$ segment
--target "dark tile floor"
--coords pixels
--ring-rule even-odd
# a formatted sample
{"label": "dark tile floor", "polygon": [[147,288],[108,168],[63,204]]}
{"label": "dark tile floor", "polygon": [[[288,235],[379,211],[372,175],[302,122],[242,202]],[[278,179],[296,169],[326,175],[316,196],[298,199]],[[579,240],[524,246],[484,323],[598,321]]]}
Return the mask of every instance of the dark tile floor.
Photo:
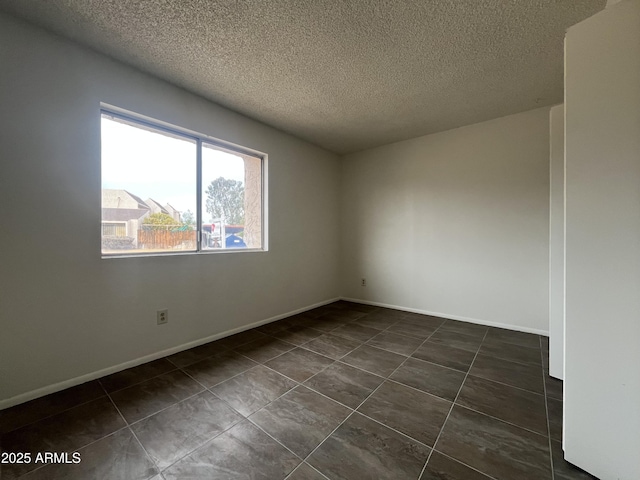
{"label": "dark tile floor", "polygon": [[[234,478],[278,480],[326,479],[505,480],[564,480],[593,478],[563,461],[561,447],[562,383],[547,376],[548,341],[544,337],[346,302],[338,302],[20,405],[0,412],[0,449],[4,452],[30,452],[32,463],[0,464],[0,478],[153,480]],[[78,464],[36,464],[37,452],[79,452],[81,460]]]}

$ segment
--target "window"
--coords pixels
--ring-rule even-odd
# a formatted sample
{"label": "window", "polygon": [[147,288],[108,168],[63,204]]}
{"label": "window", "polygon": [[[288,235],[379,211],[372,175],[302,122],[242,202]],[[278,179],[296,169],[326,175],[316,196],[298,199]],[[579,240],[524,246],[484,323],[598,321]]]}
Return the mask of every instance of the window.
{"label": "window", "polygon": [[263,182],[266,159],[265,155],[190,132],[107,110],[101,110],[102,209],[101,246],[103,257],[114,256],[169,253],[260,250],[264,249],[264,189]]}

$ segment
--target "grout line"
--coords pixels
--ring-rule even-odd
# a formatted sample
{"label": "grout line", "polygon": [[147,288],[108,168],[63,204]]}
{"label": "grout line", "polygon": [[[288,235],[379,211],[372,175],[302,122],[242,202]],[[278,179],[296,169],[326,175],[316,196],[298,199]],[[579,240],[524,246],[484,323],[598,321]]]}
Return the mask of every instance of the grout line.
{"label": "grout line", "polygon": [[[406,357],[391,374],[372,391],[347,417],[320,442],[304,460],[305,463],[330,437],[356,413],[363,415],[357,411],[364,403],[376,393],[389,377],[395,373],[398,369],[402,367],[407,360],[412,357]],[[421,345],[425,342],[436,332],[440,327],[438,327],[435,331],[416,348],[413,353],[419,349]],[[412,437],[405,436],[415,441]],[[382,424],[387,428],[391,428],[386,425]],[[431,450],[428,457],[430,457],[432,450]]]}
{"label": "grout line", "polygon": [[511,422],[475,409],[466,405],[459,403],[455,403],[455,405],[465,409],[490,418],[517,428],[534,434],[547,439],[547,435],[538,431],[535,431],[517,424]]}
{"label": "grout line", "polygon": [[[214,440],[221,435],[225,433],[243,421],[247,420],[247,417],[238,411],[226,401],[210,390],[214,387],[208,387],[187,372],[181,369],[184,373],[204,388],[202,392],[187,398],[192,398],[195,396],[205,392],[209,393],[238,415],[240,419],[225,429],[216,434],[177,459],[165,468],[159,471],[162,473],[177,463]],[[240,375],[260,365],[259,363],[242,372],[231,377],[230,378],[216,384],[217,385]],[[188,399],[186,399],[176,403],[180,403]]]}
{"label": "grout line", "polygon": [[188,456],[192,454],[197,450],[204,447],[220,436],[233,428],[237,425],[248,419],[231,407],[223,400],[216,397],[240,416],[240,420],[234,423],[227,428],[219,432],[199,445],[194,448],[190,450],[185,454],[180,457],[163,469],[160,469],[160,473],[164,472]]}
{"label": "grout line", "polygon": [[[278,371],[271,367],[266,365],[261,365],[279,375],[283,376],[291,381],[296,382],[296,388],[299,386],[303,386],[309,388],[308,386],[304,385],[304,383],[317,375],[336,363],[338,361],[333,361],[332,363],[325,366],[319,371],[303,381],[303,382],[298,381],[290,377],[285,374]],[[322,395],[325,396],[327,395]]]}
{"label": "grout line", "polygon": [[[162,357],[175,367],[175,368],[144,380],[113,391],[113,393],[132,387],[174,371],[179,370],[198,384],[203,388],[203,390],[170,405],[154,413],[136,421],[130,424],[124,417],[122,413],[111,397],[110,392],[107,392],[100,379],[97,379],[98,383],[116,409],[126,425],[120,429],[77,449],[80,450],[122,430],[128,429],[135,438],[159,472],[166,470],[187,456],[192,454],[196,450],[201,448],[243,421],[247,420],[289,451],[298,458],[301,458],[293,452],[279,441],[253,422],[249,417],[253,416],[256,413],[290,392],[299,386],[303,386],[335,403],[343,406],[351,411],[344,420],[315,447],[312,452],[308,454],[305,458],[288,476],[298,469],[302,463],[306,463],[307,459],[339,428],[370,398],[388,381],[434,397],[439,399],[443,398],[391,379],[390,377],[406,363],[411,358],[452,370],[461,373],[465,373],[458,370],[431,362],[416,358],[411,356],[419,349],[439,330],[448,322],[444,321],[424,339],[418,338],[413,336],[395,332],[388,331],[388,329],[402,321],[409,319],[401,317],[382,330],[374,327],[361,326],[380,331],[373,337],[363,342],[359,340],[337,336],[349,341],[358,342],[358,345],[337,359],[331,358],[332,362],[324,367],[303,382],[306,382],[317,375],[323,372],[331,366],[339,363],[362,371],[375,376],[382,380],[380,384],[354,409],[317,391],[312,388],[285,375],[263,364],[266,362],[259,362],[247,357],[240,352],[238,352],[232,348],[221,346],[224,351],[232,352],[248,359],[255,363],[255,365],[240,373],[226,379],[211,387],[207,387],[186,371],[185,368],[215,356],[215,354],[209,355],[187,365],[179,366],[172,362],[168,357]],[[163,470],[161,470],[151,456],[144,447],[131,427],[136,424],[145,420],[178,404],[186,401],[196,396],[201,394],[206,391],[212,394],[240,416],[240,419],[226,429],[218,433],[203,443],[179,458],[174,462]],[[250,415],[246,416],[239,412],[224,400],[216,395],[211,389],[218,385],[238,376],[260,365],[270,370],[289,379],[296,385],[285,392],[277,398]],[[356,366],[347,364],[341,360],[364,345],[405,357],[402,361],[393,371],[389,376],[385,377],[366,370]],[[366,343],[382,333],[388,333],[416,340],[421,340],[421,343],[414,349],[410,355],[405,355]],[[394,428],[387,425],[380,421],[358,412],[357,413],[372,421],[381,425],[411,440],[427,447],[431,449],[425,467],[432,453],[443,430],[449,416],[464,384],[474,362],[479,352],[480,346],[479,347],[461,385],[447,417],[435,442],[433,448]],[[381,310],[377,309],[368,313],[360,312],[363,314],[353,319],[347,320],[345,324],[337,327],[329,331],[321,331],[321,335],[313,338],[305,342],[301,345],[297,345],[293,344],[291,349],[268,360],[270,361],[280,356],[290,352],[296,348],[300,348],[326,357],[326,355],[311,350],[303,346],[317,339],[321,336],[329,334],[335,335],[334,331],[345,325],[356,324],[360,320],[364,319],[368,316]],[[282,333],[287,330],[283,330],[272,334],[263,334],[267,337],[273,338],[286,343],[290,343],[275,336]],[[96,398],[54,414],[50,417],[101,398],[100,396]],[[247,342],[234,348],[239,348],[252,342]],[[313,466],[307,463],[310,468],[317,471]],[[45,419],[43,418],[31,423],[36,423]],[[465,336],[459,332],[450,332],[457,334]],[[487,332],[480,343],[484,342]],[[318,319],[322,318],[322,315],[316,318]],[[305,328],[314,328],[308,326]],[[547,425],[548,423],[548,414],[547,416]],[[327,312],[325,315],[331,313]],[[500,359],[506,361],[510,360]],[[447,331],[445,328],[443,331]],[[451,400],[443,399],[447,401]]]}
{"label": "grout line", "polygon": [[[174,367],[167,371],[162,373],[128,385],[108,392],[106,388],[103,384],[101,380],[107,377],[103,377],[97,380],[103,388],[107,394],[115,393],[132,387],[137,386],[146,382],[157,378],[169,373],[171,373],[177,370],[180,370],[180,367],[176,366],[172,362],[168,362]],[[115,373],[111,375],[115,375],[120,372]],[[165,358],[167,357],[162,357]],[[157,359],[160,360],[162,359]],[[144,365],[146,364],[141,364]],[[135,368],[137,367],[132,367]]]}
{"label": "grout line", "polygon": [[[219,384],[224,382],[258,366],[261,365],[277,374],[281,375],[288,379],[296,384],[295,386],[285,392],[281,395],[250,415],[245,417],[242,413],[238,412],[242,419],[232,425],[227,429],[221,432],[181,457],[174,464],[185,457],[189,455],[194,451],[202,447],[219,436],[220,435],[239,423],[246,419],[253,425],[258,428],[275,441],[289,451],[298,458],[301,458],[278,440],[274,437],[268,432],[254,422],[250,417],[261,410],[267,407],[272,403],[278,400],[290,392],[297,387],[301,386],[310,390],[326,398],[331,401],[336,403],[352,411],[326,438],[300,463],[296,469],[303,463],[306,463],[306,459],[310,457],[320,446],[328,438],[343,424],[354,414],[359,407],[363,404],[387,381],[401,385],[421,393],[429,395],[439,399],[443,398],[415,388],[408,385],[405,385],[389,378],[392,375],[407,362],[409,358],[414,358],[412,357],[399,354],[406,357],[394,370],[389,377],[384,377],[357,367],[350,365],[351,367],[373,375],[383,380],[382,381],[379,386],[375,389],[354,409],[335,400],[320,392],[318,392],[311,387],[308,386],[303,383],[289,377],[275,370],[268,366],[263,363],[256,362],[256,365],[230,378],[218,383]],[[370,420],[375,422],[407,438],[424,446],[433,450],[433,447],[430,447],[422,442],[400,431],[364,414],[360,412],[357,412],[361,415]],[[327,365],[310,377],[303,382],[305,382],[309,380],[322,372],[331,366],[337,364],[338,360],[328,357],[317,352],[312,352],[331,359],[332,363]],[[202,386],[208,391],[213,394],[217,398],[227,405],[234,411],[237,411],[223,399],[214,394],[210,389],[205,386],[186,372],[183,372],[191,378]],[[440,328],[441,325],[425,339],[413,350],[412,354],[420,348],[421,348],[424,343]],[[341,357],[342,358],[357,349],[366,344],[358,341],[360,344],[350,351]],[[294,348],[273,358],[276,358],[289,352],[296,348],[305,348],[302,346],[295,346],[294,344]],[[384,349],[370,345],[373,348],[378,348],[381,350],[387,351],[389,350]],[[459,373],[465,373],[454,369],[450,369]],[[437,364],[433,364],[440,366],[444,368],[449,368]],[[243,356],[240,352],[235,352]],[[310,467],[316,469],[307,463]],[[396,352],[392,352],[388,352],[396,354]],[[342,361],[338,363],[344,364]],[[255,362],[255,360],[251,359],[250,360]],[[472,369],[470,365],[469,370]],[[432,456],[430,452],[429,457]],[[270,359],[266,361],[274,360]],[[425,362],[426,363],[432,363],[430,362]],[[449,401],[451,400],[443,399]],[[304,350],[311,351],[306,349]],[[316,339],[310,340],[312,341]],[[187,399],[181,400],[183,401]]]}
{"label": "grout line", "polygon": [[[153,412],[153,413],[141,418],[134,421],[130,422],[125,419],[125,421],[128,426],[132,426],[137,424],[145,420],[146,420],[155,415],[165,411],[174,406],[184,402],[193,398],[203,393],[206,389],[193,394],[186,397],[158,410]],[[115,403],[112,399],[112,401],[115,406]],[[124,415],[123,418],[124,420]]]}
{"label": "grout line", "polygon": [[[244,414],[240,412],[230,404],[223,398],[218,395],[214,392],[208,389],[215,397],[223,401],[227,404],[235,411],[242,415],[245,419],[249,419],[249,417],[261,410],[282,397],[291,391],[296,388],[301,384],[295,380],[263,364],[260,364],[244,372],[233,377],[234,378],[255,368],[261,366],[295,383],[295,386],[288,389],[283,393],[276,398],[270,401],[261,407],[257,410],[248,415],[244,415]],[[231,378],[217,384],[223,383],[231,379]]]}
{"label": "grout line", "polygon": [[[438,363],[413,356],[409,356],[409,358],[436,366],[459,373],[467,373],[465,372],[469,370],[462,370],[451,367],[446,366]],[[466,351],[469,353],[474,353],[472,352]]]}
{"label": "grout line", "polygon": [[198,380],[186,371],[184,373],[188,375],[195,381],[204,386],[205,389],[209,390],[218,386],[227,381],[237,377],[257,367],[258,366],[263,365],[258,363],[255,365],[253,365],[245,370],[239,373],[233,375],[215,384],[210,386],[205,386],[207,385],[203,383]]}
{"label": "grout line", "polygon": [[450,409],[448,413],[437,437],[433,445],[433,447],[426,461],[418,478],[420,478],[424,472],[429,461],[445,428],[446,424],[448,421],[454,407],[457,403],[458,398],[463,388],[467,378],[479,353],[481,347],[489,331],[487,330],[474,357],[464,378],[459,388],[458,392],[451,405]]}
{"label": "grout line", "polygon": [[[549,412],[547,395],[546,388],[546,381],[544,369],[543,368],[542,373],[543,387],[544,391],[545,409],[547,425],[547,429],[549,446],[549,453],[551,472],[551,479],[555,480],[555,474],[553,462],[553,454],[551,432],[550,427]],[[541,358],[544,354],[544,352],[541,352]],[[542,339],[540,339],[541,347],[542,345]],[[542,360],[544,364],[544,360],[542,359]]]}
{"label": "grout line", "polygon": [[491,480],[497,480],[496,478],[486,473],[481,471],[474,467],[463,462],[459,460],[434,448],[433,451],[450,459],[455,462],[459,463],[467,467],[468,468],[477,472]]}
{"label": "grout line", "polygon": [[537,392],[520,387],[507,383],[503,382],[476,374],[471,374],[472,378],[473,377],[492,382],[505,386],[513,388],[529,393],[542,396],[546,396],[544,395],[546,394]]}
{"label": "grout line", "polygon": [[125,423],[126,427],[139,445],[143,451],[146,455],[148,459],[156,468],[158,473],[162,472],[161,471],[154,458],[150,454],[139,439],[131,427],[131,425],[126,419],[122,413],[120,409],[112,398],[110,394],[106,390],[104,386],[102,386],[107,396],[118,413],[122,419]]}
{"label": "grout line", "polygon": [[[294,452],[280,441],[248,417],[245,420],[258,429],[268,436],[273,440],[284,448],[301,461],[298,465],[302,464],[304,461],[302,457]],[[256,413],[258,412],[253,412]]]}
{"label": "grout line", "polygon": [[[80,447],[73,449],[72,450],[74,452],[79,452],[91,446],[96,443],[109,437],[124,430],[128,429],[128,425],[124,425],[123,427],[117,429],[110,433],[90,442]],[[21,474],[17,478],[23,478],[27,477],[37,470],[40,470],[52,464],[53,463],[44,463],[32,470],[27,471]],[[68,452],[71,451],[71,449],[64,449]],[[0,474],[0,479],[3,477]],[[4,465],[0,464],[0,467]],[[1,467],[0,469],[0,473],[1,473]]]}
{"label": "grout line", "polygon": [[295,472],[303,465],[306,465],[318,474],[324,479],[329,480],[329,478],[324,475],[324,474],[308,463],[307,463],[303,461],[291,472],[286,476],[284,480],[286,480],[290,479]]}
{"label": "grout line", "polygon": [[149,453],[136,434],[130,426],[128,428],[131,433],[143,451],[144,451],[148,458],[156,468],[159,475],[160,473],[161,475],[162,470],[158,465],[155,460],[153,456]]}
{"label": "grout line", "polygon": [[[440,400],[444,400],[448,402],[452,402],[452,400],[439,396],[429,392],[425,391],[391,378],[391,376],[395,371],[391,373],[389,377],[385,377],[379,374],[369,371],[358,366],[351,365],[347,363],[341,361],[337,361],[334,363],[339,363],[342,365],[350,367],[371,375],[375,376],[381,379],[383,384],[386,380],[391,383],[397,384],[420,393],[425,394],[431,396]],[[396,368],[400,368],[406,361],[415,357],[408,357]],[[454,369],[454,372],[463,374],[466,373]],[[308,388],[312,389],[314,388],[304,385]],[[439,366],[441,365],[433,364]]]}
{"label": "grout line", "polygon": [[362,416],[386,428],[395,432],[403,437],[405,437],[413,442],[417,443],[431,450],[433,447],[424,442],[413,437],[397,429],[386,424],[381,421],[369,416],[369,415],[365,414],[360,411],[354,411],[354,413],[357,413]]}
{"label": "grout line", "polygon": [[[495,359],[509,362],[524,366],[535,368],[539,368],[544,370],[543,364],[536,364],[523,362],[515,360],[508,358],[501,357],[491,353],[482,352],[478,351],[478,354]],[[484,346],[484,342],[480,347]],[[522,348],[527,348],[526,346]]]}
{"label": "grout line", "polygon": [[[0,436],[5,436],[16,431],[33,425],[37,423],[56,416],[92,402],[100,399],[106,395],[100,395],[92,399],[64,409],[52,414],[38,419],[34,421],[30,422],[8,431],[3,433],[0,432]],[[90,383],[94,381],[98,382],[98,386],[105,392],[104,388],[100,382],[96,379],[85,383]],[[33,401],[48,397],[50,395],[54,395],[60,392],[56,392],[51,394],[31,400]],[[14,407],[9,407],[9,409],[4,410],[0,410],[0,412],[4,412]],[[30,402],[26,402],[23,404],[15,405],[17,406],[24,405]],[[60,391],[61,393],[67,389]],[[69,387],[70,389],[75,387]]]}
{"label": "grout line", "polygon": [[[534,368],[538,368],[542,370],[544,370],[543,366],[540,364],[527,363],[525,362],[516,361],[512,359],[506,358],[483,352],[481,353],[479,352],[480,355],[488,357],[499,360],[517,364],[522,366],[526,366]],[[527,347],[522,347],[525,348]]]}

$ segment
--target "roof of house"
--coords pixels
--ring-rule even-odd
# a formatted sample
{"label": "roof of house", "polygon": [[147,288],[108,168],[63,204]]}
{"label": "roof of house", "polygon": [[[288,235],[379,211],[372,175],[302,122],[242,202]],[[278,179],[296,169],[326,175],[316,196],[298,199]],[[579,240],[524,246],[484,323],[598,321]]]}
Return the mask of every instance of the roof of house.
{"label": "roof of house", "polygon": [[161,211],[159,212],[166,214],[170,214],[168,210],[159,202],[151,198],[149,198],[144,202],[151,207],[153,210],[153,206],[154,206]]}
{"label": "roof of house", "polygon": [[122,221],[137,220],[141,218],[149,213],[149,209],[135,209],[113,208],[102,208],[102,221],[115,222]]}
{"label": "roof of house", "polygon": [[[119,208],[120,203],[120,199],[127,196],[136,203],[139,209],[144,209],[148,210],[150,209],[146,202],[136,195],[126,190],[122,189],[102,189],[102,203],[103,207],[108,208]],[[114,199],[118,199],[114,206]]]}

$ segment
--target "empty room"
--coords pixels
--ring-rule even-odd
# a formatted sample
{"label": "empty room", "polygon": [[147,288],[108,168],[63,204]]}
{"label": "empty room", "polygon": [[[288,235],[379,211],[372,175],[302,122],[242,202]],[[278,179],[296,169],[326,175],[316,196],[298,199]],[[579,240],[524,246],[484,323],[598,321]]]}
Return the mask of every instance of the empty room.
{"label": "empty room", "polygon": [[246,0],[166,0],[160,1],[0,0],[0,290],[0,479],[518,480],[640,480],[640,0]]}

